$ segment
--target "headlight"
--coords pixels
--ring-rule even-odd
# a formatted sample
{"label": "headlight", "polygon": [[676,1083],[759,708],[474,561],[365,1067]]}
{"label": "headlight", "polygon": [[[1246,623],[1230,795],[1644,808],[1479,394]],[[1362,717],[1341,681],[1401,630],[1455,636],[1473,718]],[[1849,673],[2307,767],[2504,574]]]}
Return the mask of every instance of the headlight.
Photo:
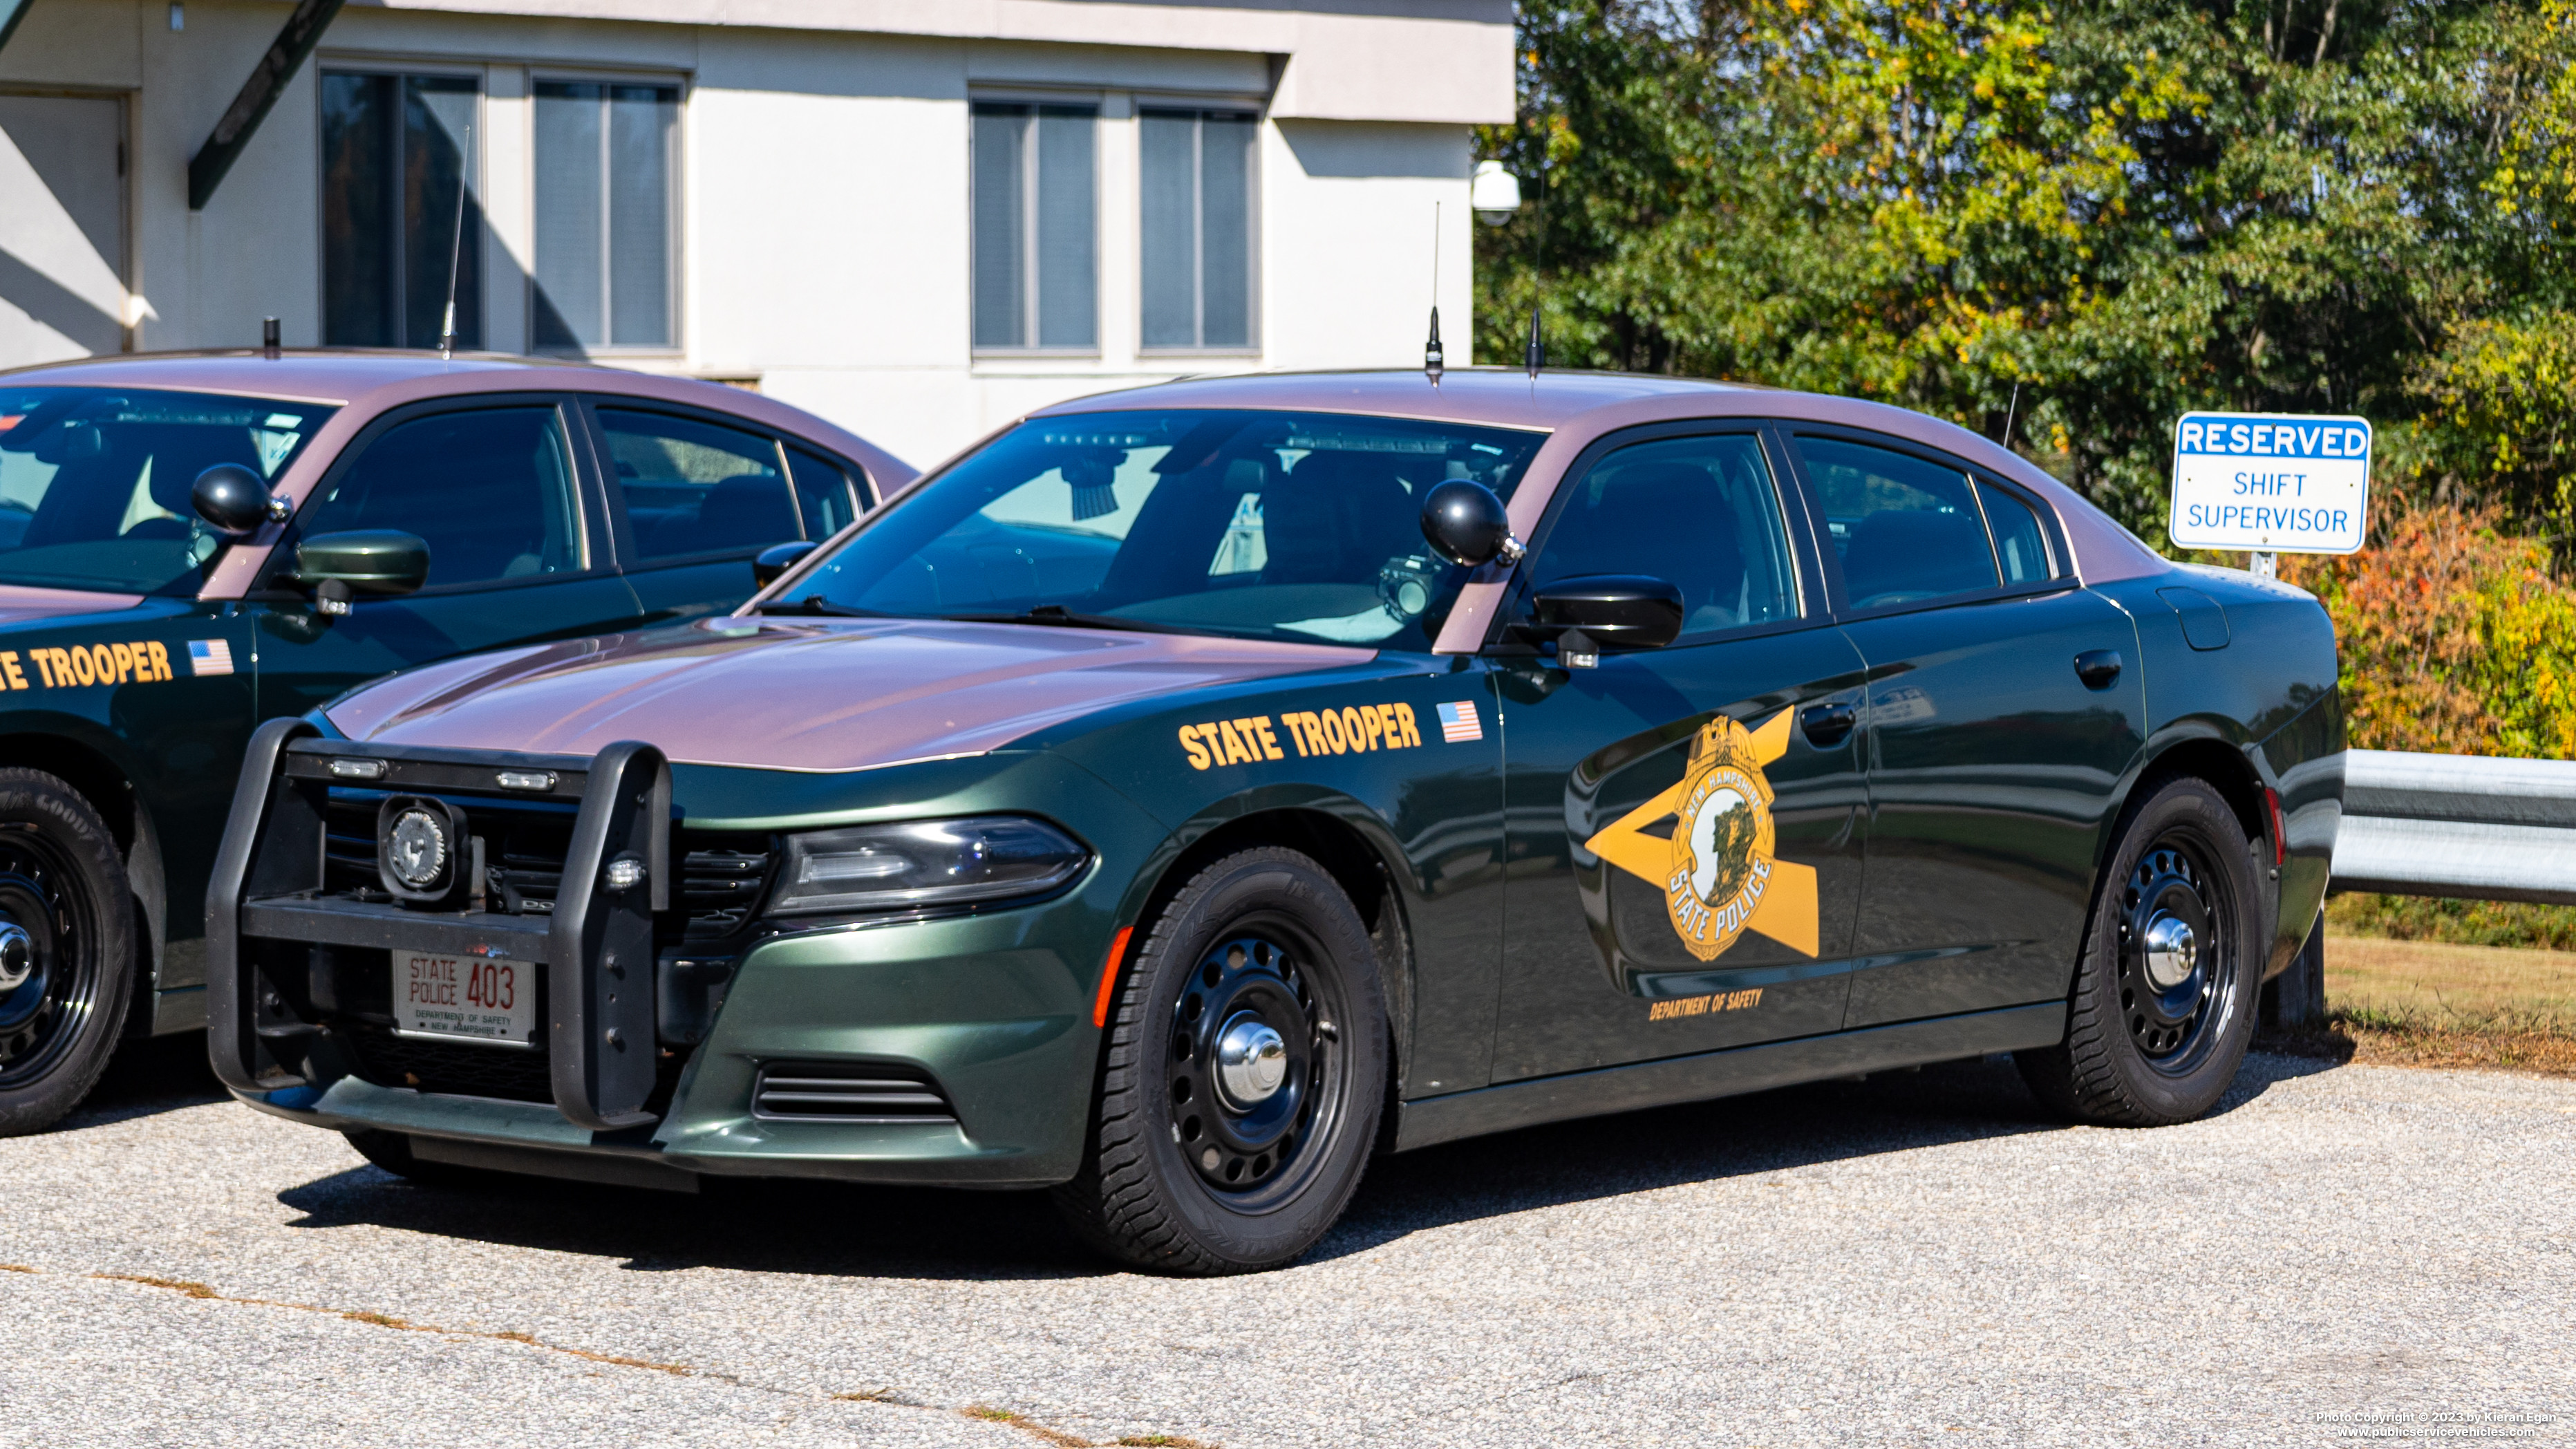
{"label": "headlight", "polygon": [[1014,817],[986,817],[851,827],[789,836],[784,878],[771,910],[789,914],[869,911],[964,903],[1040,894],[1069,882],[1091,858],[1086,848],[1056,828],[1034,820]]}

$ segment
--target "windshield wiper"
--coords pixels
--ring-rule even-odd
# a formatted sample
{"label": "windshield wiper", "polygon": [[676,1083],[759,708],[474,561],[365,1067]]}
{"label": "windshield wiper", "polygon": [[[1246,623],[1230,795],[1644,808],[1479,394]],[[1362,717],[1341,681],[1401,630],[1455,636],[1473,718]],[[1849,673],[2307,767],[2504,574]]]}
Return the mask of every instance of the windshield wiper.
{"label": "windshield wiper", "polygon": [[1197,632],[1189,629],[1105,615],[1073,612],[1058,604],[1045,604],[1020,612],[949,613],[936,616],[945,620],[963,622],[1009,623],[1163,634],[1179,634]]}
{"label": "windshield wiper", "polygon": [[763,615],[797,615],[870,618],[895,617],[875,612],[837,605],[817,595],[793,601],[773,600],[762,602],[757,611]]}

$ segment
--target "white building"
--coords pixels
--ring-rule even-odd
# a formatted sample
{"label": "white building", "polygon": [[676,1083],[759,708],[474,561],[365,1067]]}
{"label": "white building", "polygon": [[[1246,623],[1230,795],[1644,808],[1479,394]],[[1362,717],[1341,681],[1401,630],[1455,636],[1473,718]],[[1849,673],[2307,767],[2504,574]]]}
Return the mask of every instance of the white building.
{"label": "white building", "polygon": [[[1034,404],[1170,375],[1232,369],[1419,363],[1434,288],[1462,361],[1470,302],[1470,127],[1510,120],[1514,104],[1511,0],[355,0],[0,0],[0,366],[106,351],[255,345],[273,315],[287,344],[435,345],[453,265],[460,347],[581,354],[616,365],[742,382],[827,416],[924,466]],[[296,47],[318,25],[318,42],[280,85],[260,85]],[[462,255],[456,248],[459,170],[467,179]],[[218,125],[273,99],[251,129]]]}

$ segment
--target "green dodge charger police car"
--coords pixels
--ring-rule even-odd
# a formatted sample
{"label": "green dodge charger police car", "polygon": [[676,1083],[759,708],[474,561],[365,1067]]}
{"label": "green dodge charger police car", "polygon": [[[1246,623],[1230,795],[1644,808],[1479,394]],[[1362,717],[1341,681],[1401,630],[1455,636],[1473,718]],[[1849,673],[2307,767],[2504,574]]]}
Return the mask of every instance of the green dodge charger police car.
{"label": "green dodge charger police car", "polygon": [[208,900],[212,1058],[230,1089],[259,1109],[342,1132],[375,1163],[416,1177],[494,1170],[682,1188],[725,1174],[1048,1189],[1087,1240],[1133,1264],[1196,1274],[1279,1265],[1317,1241],[1347,1204],[1369,1156],[1521,1125],[2005,1050],[2055,1109],[2097,1123],[2170,1124],[2212,1108],[2247,1050],[2261,981],[2288,963],[2318,916],[2340,803],[2341,718],[2329,621],[2309,595],[2237,573],[2172,565],[2021,459],[1947,423],[1868,403],[1676,380],[1466,371],[1185,380],[1029,415],[806,558],[734,616],[451,660],[359,689],[253,739]]}
{"label": "green dodge charger police car", "polygon": [[368,678],[457,653],[728,611],[753,591],[752,555],[761,547],[830,535],[912,470],[818,418],[732,388],[575,365],[489,356],[287,351],[104,358],[0,373],[0,1136],[43,1129],[83,1098],[120,1035],[189,1031],[205,1025],[204,888],[246,741],[261,718],[298,715]]}

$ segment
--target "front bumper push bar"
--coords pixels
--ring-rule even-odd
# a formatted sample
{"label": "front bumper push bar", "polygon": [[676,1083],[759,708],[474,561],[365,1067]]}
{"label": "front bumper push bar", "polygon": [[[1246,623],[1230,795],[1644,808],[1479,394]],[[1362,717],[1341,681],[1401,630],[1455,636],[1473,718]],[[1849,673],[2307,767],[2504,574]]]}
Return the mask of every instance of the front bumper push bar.
{"label": "front bumper push bar", "polygon": [[[327,740],[307,721],[280,718],[260,727],[250,745],[214,870],[207,903],[210,1060],[221,1081],[238,1092],[263,1093],[312,1084],[286,1060],[309,1061],[286,1045],[328,1029],[295,1018],[268,972],[294,970],[311,954],[295,945],[417,950],[462,956],[495,955],[542,964],[552,1096],[566,1119],[591,1131],[621,1130],[655,1120],[644,1108],[656,1085],[655,916],[671,907],[671,788],[668,762],[654,745],[614,742],[592,757],[445,750]],[[578,808],[552,916],[474,910],[428,910],[327,894],[325,821],[334,760],[382,760],[383,774],[362,782],[370,788],[462,799],[578,801]],[[609,886],[605,867],[622,857],[644,865],[644,880],[627,890]],[[550,771],[554,781],[545,791],[499,787],[500,771]]]}

